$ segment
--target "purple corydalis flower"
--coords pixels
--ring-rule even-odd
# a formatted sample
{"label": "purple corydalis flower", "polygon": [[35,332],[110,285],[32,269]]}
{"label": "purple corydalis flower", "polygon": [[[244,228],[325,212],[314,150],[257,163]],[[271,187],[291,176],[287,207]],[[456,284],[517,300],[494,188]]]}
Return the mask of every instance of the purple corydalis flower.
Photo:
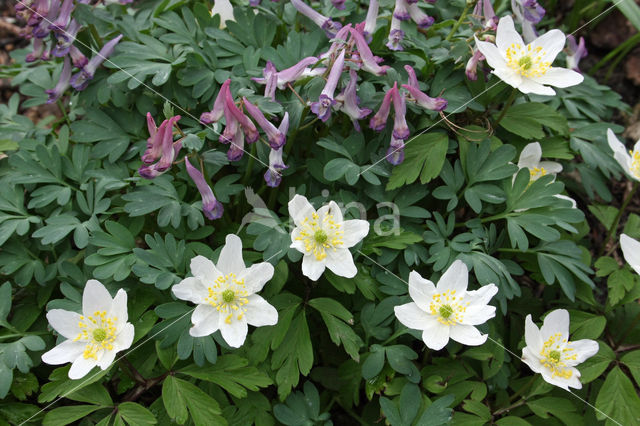
{"label": "purple corydalis flower", "polygon": [[386,92],[380,107],[377,113],[371,118],[370,123],[370,127],[374,130],[379,131],[383,130],[386,125],[391,106],[393,93],[392,88]]}
{"label": "purple corydalis flower", "polygon": [[267,134],[268,142],[272,149],[277,149],[281,147],[285,144],[286,140],[285,134],[282,134],[279,129],[275,127],[272,123],[268,121],[260,109],[251,103],[243,96],[243,104],[247,111],[256,122],[263,130]]}
{"label": "purple corydalis flower", "polygon": [[341,102],[340,110],[341,110],[350,117],[356,130],[361,132],[361,129],[358,120],[363,119],[373,111],[367,108],[359,108],[358,104],[359,100],[357,96],[356,88],[357,84],[357,74],[355,70],[351,69],[349,72],[350,74],[350,80],[343,92],[335,98]]}
{"label": "purple corydalis flower", "polygon": [[408,9],[411,19],[416,23],[419,28],[425,29],[430,27],[435,22],[434,18],[428,15],[421,10],[417,4],[408,4]]}
{"label": "purple corydalis flower", "polygon": [[[32,9],[32,13],[27,22],[27,26],[35,26],[39,24],[49,13],[50,9],[50,0],[36,0],[31,9]],[[58,2],[54,1],[54,4]]]}
{"label": "purple corydalis flower", "polygon": [[33,43],[33,52],[26,55],[25,60],[28,63],[36,61],[40,59],[45,55],[45,51],[46,45],[44,40],[40,38],[36,38]]}
{"label": "purple corydalis flower", "polygon": [[227,79],[222,85],[215,100],[213,108],[210,112],[206,112],[202,114],[200,118],[200,122],[204,124],[210,124],[219,121],[222,117],[224,113],[225,97],[227,96],[227,92],[229,92],[229,86],[232,79]]}
{"label": "purple corydalis flower", "polygon": [[253,78],[251,79],[259,84],[266,84],[264,97],[268,97],[275,101],[275,94],[276,88],[283,90],[287,84],[294,82],[300,78],[302,78],[308,70],[308,66],[312,65],[318,62],[318,57],[306,57],[291,67],[278,72],[272,62],[268,60],[263,72],[263,77],[259,78]]}
{"label": "purple corydalis flower", "polygon": [[80,91],[85,89],[90,81],[93,77],[97,69],[113,52],[118,42],[122,39],[123,35],[119,35],[105,44],[100,51],[89,60],[86,66],[83,67],[81,71],[72,76],[71,80],[71,84],[74,89]]}
{"label": "purple corydalis flower", "polygon": [[279,186],[282,180],[282,176],[281,172],[288,167],[284,164],[282,156],[283,156],[283,148],[277,149],[272,149],[269,156],[269,167],[264,176],[267,186],[271,187],[275,187]]}
{"label": "purple corydalis flower", "polygon": [[393,138],[405,140],[409,137],[410,133],[406,120],[406,106],[404,96],[401,95],[396,84],[395,82],[392,90],[392,98],[394,109],[394,119]]}
{"label": "purple corydalis flower", "polygon": [[345,4],[344,6],[345,0],[331,0],[331,1],[333,5],[336,9],[343,10],[345,9]]}
{"label": "purple corydalis flower", "polygon": [[[76,20],[72,20],[66,29],[56,30],[55,35],[57,43],[52,50],[52,54],[57,57],[61,57],[65,56],[70,53],[71,48],[78,32],[81,26]],[[86,61],[81,67],[86,65]]]}
{"label": "purple corydalis flower", "polygon": [[[143,165],[139,169],[140,176],[147,179],[152,179],[165,172],[169,169],[180,150],[182,146],[181,139],[174,143],[173,138],[173,127],[182,117],[178,115],[164,120],[158,128],[155,127],[155,122],[147,114],[147,123],[150,133],[150,137],[147,142],[147,149],[142,157]],[[149,163],[157,159],[158,151],[162,152],[158,162],[154,164]]]}
{"label": "purple corydalis flower", "polygon": [[150,136],[147,140],[147,148],[141,159],[144,164],[151,164],[161,157],[162,153],[162,138],[157,138],[158,130],[155,121],[150,112],[148,112],[146,117],[147,121],[147,125]]}
{"label": "purple corydalis flower", "polygon": [[[246,133],[247,143],[253,143],[259,138],[259,134],[256,127],[250,119],[236,106],[231,94],[230,90],[228,89],[224,99],[225,117],[227,117],[227,110],[230,114],[242,127],[243,132]],[[244,145],[244,139],[242,145]]]}
{"label": "purple corydalis flower", "polygon": [[84,67],[88,63],[88,59],[87,58],[76,46],[72,45],[71,45],[69,49],[69,55],[71,58],[72,62],[74,66],[80,68]]}
{"label": "purple corydalis flower", "polygon": [[568,44],[567,63],[567,68],[572,69],[575,71],[580,72],[579,65],[580,60],[588,55],[588,52],[585,45],[585,41],[583,37],[580,37],[579,44],[573,35],[567,35]]}
{"label": "purple corydalis flower", "polygon": [[370,0],[369,6],[366,17],[365,22],[363,33],[369,43],[372,39],[372,36],[375,31],[379,9],[379,4],[378,0]]}
{"label": "purple corydalis flower", "polygon": [[448,102],[442,98],[432,98],[420,90],[417,78],[415,72],[411,66],[405,65],[405,69],[409,76],[407,85],[402,85],[410,94],[412,98],[410,100],[415,102],[420,106],[428,110],[439,111],[446,109]]}
{"label": "purple corydalis flower", "polygon": [[49,3],[49,0],[45,0],[47,11],[48,12],[40,13],[36,7],[36,12],[38,12],[33,14],[37,16],[37,22],[33,25],[28,22],[28,26],[34,27],[32,33],[32,35],[38,38],[44,38],[48,36],[51,31],[49,28],[51,23],[55,20],[58,15],[60,4],[59,0],[56,0]]}
{"label": "purple corydalis flower", "polygon": [[342,27],[339,23],[335,22],[316,11],[311,7],[305,3],[301,0],[291,0],[292,5],[298,10],[298,12],[306,16],[314,22],[318,26],[323,29],[328,37],[331,38],[335,37],[338,30]]}
{"label": "purple corydalis flower", "polygon": [[408,5],[406,1],[407,0],[396,0],[395,5],[395,7],[393,13],[393,17],[394,17],[399,20],[404,21],[409,20],[410,16],[408,9]]}
{"label": "purple corydalis flower", "polygon": [[68,57],[64,57],[63,67],[59,79],[54,89],[46,90],[48,97],[47,103],[52,103],[56,101],[60,98],[70,85],[71,69],[71,63]]}
{"label": "purple corydalis flower", "polygon": [[365,71],[378,75],[384,75],[390,67],[388,66],[379,66],[376,58],[371,51],[363,35],[355,29],[351,29],[351,35],[355,42],[358,53],[361,63],[361,68]]}
{"label": "purple corydalis flower", "polygon": [[485,60],[484,55],[476,48],[472,56],[467,63],[465,70],[466,75],[469,80],[476,81],[477,79],[477,67],[479,62]]}
{"label": "purple corydalis flower", "polygon": [[223,206],[215,197],[211,188],[207,183],[201,171],[191,165],[191,163],[185,155],[185,164],[187,172],[200,192],[202,199],[202,207],[204,215],[211,220],[219,219],[222,215],[224,210]]}
{"label": "purple corydalis flower", "polygon": [[64,0],[60,9],[59,10],[59,14],[55,21],[50,25],[49,29],[56,31],[64,31],[70,23],[71,13],[75,7],[74,0]]}
{"label": "purple corydalis flower", "polygon": [[385,157],[390,164],[395,165],[401,164],[404,160],[404,147],[405,145],[403,139],[397,139],[393,136],[392,136],[390,145],[388,149]]}
{"label": "purple corydalis flower", "polygon": [[537,38],[538,34],[535,28],[536,24],[540,22],[545,15],[546,11],[534,0],[511,0],[512,9],[517,21],[522,25],[523,38],[526,43],[530,43]]}
{"label": "purple corydalis flower", "polygon": [[404,37],[404,31],[400,29],[401,21],[397,19],[395,15],[391,19],[390,31],[386,45],[390,50],[399,51],[403,50],[402,42]]}
{"label": "purple corydalis flower", "polygon": [[311,111],[315,113],[324,123],[331,116],[331,107],[336,103],[334,99],[334,93],[344,68],[344,63],[345,51],[342,49],[340,53],[333,64],[326,83],[319,97],[319,101],[311,103]]}
{"label": "purple corydalis flower", "polygon": [[230,146],[227,152],[227,158],[231,161],[237,161],[241,159],[244,153],[244,146],[245,136],[242,131],[236,131],[233,138],[231,140]]}
{"label": "purple corydalis flower", "polygon": [[498,18],[496,15],[490,0],[479,0],[475,7],[473,14],[482,17],[482,21],[485,28],[497,29]]}

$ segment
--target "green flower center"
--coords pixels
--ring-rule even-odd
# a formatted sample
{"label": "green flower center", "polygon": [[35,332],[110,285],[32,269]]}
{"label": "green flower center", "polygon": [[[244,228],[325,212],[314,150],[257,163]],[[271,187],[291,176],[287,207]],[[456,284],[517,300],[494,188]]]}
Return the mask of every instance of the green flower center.
{"label": "green flower center", "polygon": [[92,335],[93,335],[93,339],[97,342],[101,342],[105,340],[107,336],[107,331],[101,328],[98,328],[93,330]]}
{"label": "green flower center", "polygon": [[315,241],[320,244],[324,244],[328,239],[328,236],[326,232],[321,229],[319,229],[315,231],[314,236]]}
{"label": "green flower center", "polygon": [[518,64],[521,68],[525,70],[529,70],[533,65],[533,62],[530,56],[524,56],[519,59]]}
{"label": "green flower center", "polygon": [[559,362],[561,357],[561,353],[558,351],[554,350],[549,352],[548,357],[556,363],[558,363]]}
{"label": "green flower center", "polygon": [[226,303],[230,303],[234,301],[235,297],[235,292],[232,290],[228,289],[224,291],[223,290],[222,297],[224,302]]}
{"label": "green flower center", "polygon": [[447,319],[452,315],[454,311],[452,307],[449,305],[445,304],[445,305],[440,306],[439,311],[440,316],[445,319]]}

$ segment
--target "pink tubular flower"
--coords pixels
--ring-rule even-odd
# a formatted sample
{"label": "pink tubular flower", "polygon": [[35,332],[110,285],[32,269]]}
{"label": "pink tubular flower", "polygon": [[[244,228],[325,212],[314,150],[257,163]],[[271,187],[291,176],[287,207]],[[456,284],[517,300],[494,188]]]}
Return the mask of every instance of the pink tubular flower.
{"label": "pink tubular flower", "polygon": [[243,104],[250,115],[263,130],[267,135],[269,144],[273,149],[277,149],[283,146],[286,141],[286,135],[281,133],[279,129],[275,127],[272,123],[267,120],[261,110],[256,106],[251,103],[243,96]]}
{"label": "pink tubular flower", "polygon": [[420,90],[415,72],[411,66],[405,65],[405,69],[409,75],[408,84],[401,86],[410,93],[411,97],[409,100],[428,110],[439,111],[446,109],[448,102],[443,98],[432,98]]}
{"label": "pink tubular flower", "polygon": [[269,169],[265,172],[264,177],[267,186],[272,187],[277,187],[281,183],[282,179],[281,171],[289,167],[284,164],[282,156],[283,156],[283,148],[277,149],[271,149],[269,157]]}
{"label": "pink tubular flower", "polygon": [[241,159],[244,153],[244,148],[245,134],[241,131],[237,131],[231,141],[230,146],[227,152],[227,158],[231,161],[237,161]]}
{"label": "pink tubular flower", "polygon": [[349,82],[344,90],[340,95],[336,96],[336,100],[341,103],[340,110],[342,111],[350,117],[353,123],[354,127],[357,131],[361,130],[358,120],[363,119],[373,111],[367,108],[359,108],[358,104],[359,102],[356,91],[357,81],[357,74],[355,70],[351,69],[349,72],[350,74],[350,78]]}
{"label": "pink tubular flower", "polygon": [[219,219],[222,216],[224,209],[223,205],[216,199],[211,188],[207,183],[202,173],[197,168],[193,167],[185,155],[185,164],[187,172],[200,192],[202,199],[202,207],[204,215],[211,220]]}
{"label": "pink tubular flower", "polygon": [[157,138],[158,130],[155,121],[150,112],[148,112],[146,117],[147,119],[147,125],[150,136],[147,140],[147,148],[141,159],[144,164],[151,164],[161,157],[162,153],[162,138]]}
{"label": "pink tubular flower", "polygon": [[86,66],[83,67],[81,71],[72,76],[71,81],[71,86],[78,91],[84,90],[87,86],[89,82],[93,77],[97,69],[113,52],[117,44],[124,35],[120,35],[105,44],[100,51],[89,60]]}
{"label": "pink tubular flower", "polygon": [[484,56],[476,47],[472,56],[467,63],[465,70],[466,75],[468,79],[473,81],[477,80],[477,67],[479,62],[485,60]]}
{"label": "pink tubular flower", "polygon": [[318,62],[318,58],[311,56],[303,59],[291,67],[278,72],[273,64],[269,60],[263,70],[263,77],[259,78],[253,78],[251,79],[259,84],[266,84],[264,96],[275,100],[275,94],[276,88],[283,90],[287,84],[294,82],[305,75],[305,72],[308,72],[308,67]]}
{"label": "pink tubular flower", "polygon": [[46,45],[44,40],[40,38],[35,38],[33,45],[34,51],[26,55],[25,62],[33,62],[38,60],[42,58],[45,54]]}
{"label": "pink tubular flower", "polygon": [[397,19],[394,14],[391,19],[390,31],[386,45],[390,50],[399,51],[403,50],[402,42],[404,37],[404,32],[401,28],[401,21]]}
{"label": "pink tubular flower", "polygon": [[585,41],[583,37],[580,37],[579,44],[573,35],[568,35],[567,38],[568,43],[567,62],[567,68],[572,69],[577,72],[581,72],[579,68],[579,64],[580,60],[588,55],[588,52],[585,45]]}
{"label": "pink tubular flower", "polygon": [[54,89],[46,90],[48,97],[47,103],[52,103],[58,100],[70,85],[69,81],[71,76],[71,64],[69,58],[65,56],[62,70],[58,81]]}
{"label": "pink tubular flower", "polygon": [[298,10],[298,12],[306,16],[314,22],[318,26],[324,30],[328,38],[333,38],[342,26],[338,23],[333,21],[329,18],[321,14],[305,3],[301,0],[291,0],[291,4]]}
{"label": "pink tubular flower", "polygon": [[377,20],[379,8],[379,4],[378,0],[370,0],[365,22],[363,33],[369,43],[372,39],[372,36],[375,31],[376,27]]}
{"label": "pink tubular flower", "polygon": [[361,33],[355,29],[351,29],[351,34],[355,42],[358,53],[361,63],[361,67],[363,70],[379,76],[385,74],[390,67],[388,66],[379,66],[376,58],[371,51],[366,41]]}
{"label": "pink tubular flower", "polygon": [[71,45],[69,49],[69,55],[71,58],[72,62],[75,67],[81,68],[87,65],[88,61],[87,57],[74,45]]}
{"label": "pink tubular flower", "polygon": [[423,12],[417,4],[409,4],[408,9],[411,19],[416,23],[419,28],[425,29],[430,27],[435,22],[434,18],[430,16]]}
{"label": "pink tubular flower", "polygon": [[225,98],[229,90],[229,86],[232,79],[227,79],[222,85],[215,100],[213,108],[210,112],[203,113],[200,117],[200,122],[204,124],[210,124],[219,121],[222,117],[224,113]]}
{"label": "pink tubular flower", "polygon": [[409,137],[410,133],[406,120],[406,106],[404,97],[400,93],[397,86],[395,82],[392,90],[392,98],[394,109],[394,120],[393,137],[397,139],[405,140]]}
{"label": "pink tubular flower", "polygon": [[[69,54],[81,26],[74,18],[69,24],[66,30],[63,28],[55,33],[57,43],[52,50],[52,54],[57,57],[62,57]],[[87,64],[85,57],[85,61],[79,68]]]}
{"label": "pink tubular flower", "polygon": [[393,13],[393,17],[394,17],[399,20],[404,21],[408,20],[410,17],[408,10],[408,5],[406,1],[407,0],[396,0],[395,3],[395,7]]}
{"label": "pink tubular flower", "polygon": [[[150,133],[150,137],[147,144],[147,149],[143,155],[143,165],[139,169],[140,176],[147,179],[152,179],[165,172],[170,168],[182,145],[182,139],[175,142],[173,140],[173,126],[182,118],[178,115],[170,118],[163,121],[161,125],[156,129],[154,120],[147,115],[147,122]],[[154,164],[149,164],[157,158],[158,149],[161,151],[161,156],[159,161]]]}
{"label": "pink tubular flower", "polygon": [[404,158],[404,147],[405,145],[403,139],[397,139],[392,136],[390,145],[387,151],[385,158],[393,165],[397,165],[403,162]]}
{"label": "pink tubular flower", "polygon": [[343,10],[345,9],[345,4],[344,6],[345,0],[331,0],[331,1],[333,5],[336,9]]}
{"label": "pink tubular flower", "polygon": [[75,5],[73,0],[64,0],[60,9],[58,17],[55,20],[49,27],[52,30],[60,32],[65,30],[69,24],[71,17],[71,13]]}
{"label": "pink tubular flower", "polygon": [[482,21],[485,28],[489,28],[495,30],[497,29],[498,18],[496,15],[490,0],[479,0],[475,7],[473,14],[482,17]]}
{"label": "pink tubular flower", "polygon": [[393,93],[392,88],[386,92],[380,107],[377,113],[371,118],[370,123],[370,127],[374,130],[379,131],[383,130],[386,124],[390,110],[392,99]]}
{"label": "pink tubular flower", "polygon": [[343,48],[333,64],[326,83],[321,93],[317,102],[312,102],[310,108],[324,123],[331,116],[331,107],[336,103],[334,99],[334,93],[343,70],[345,53]]}
{"label": "pink tubular flower", "polygon": [[259,134],[256,127],[251,121],[241,110],[237,108],[231,94],[230,90],[227,90],[224,100],[225,116],[227,118],[227,111],[242,127],[242,129],[246,135],[247,143],[253,143],[259,138]]}

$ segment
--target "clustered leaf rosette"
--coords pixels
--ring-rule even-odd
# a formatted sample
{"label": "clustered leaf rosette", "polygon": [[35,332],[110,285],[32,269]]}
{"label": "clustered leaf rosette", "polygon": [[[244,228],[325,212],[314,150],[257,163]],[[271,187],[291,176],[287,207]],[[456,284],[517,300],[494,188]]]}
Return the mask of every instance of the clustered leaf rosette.
{"label": "clustered leaf rosette", "polygon": [[186,278],[172,287],[173,294],[179,299],[189,301],[197,305],[191,317],[192,326],[188,332],[194,337],[201,337],[209,335],[219,330],[223,338],[230,347],[238,348],[244,344],[248,331],[248,324],[256,327],[274,325],[278,320],[277,310],[264,299],[257,294],[274,275],[274,267],[268,262],[257,263],[247,268],[243,260],[242,249],[242,242],[238,236],[229,234],[219,256],[217,264],[202,256],[196,256],[191,261],[190,266],[193,277]]}
{"label": "clustered leaf rosette", "polygon": [[499,288],[494,284],[488,284],[475,291],[467,291],[468,283],[468,269],[465,263],[460,260],[455,260],[442,276],[436,286],[432,282],[421,277],[418,272],[412,271],[409,276],[409,294],[413,302],[394,307],[396,318],[404,325],[411,329],[422,331],[422,339],[429,349],[438,350],[444,348],[450,339],[466,345],[474,346],[481,345],[486,342],[488,335],[480,333],[476,326],[484,323],[495,316],[495,307],[488,305],[491,298],[497,294]]}
{"label": "clustered leaf rosette", "polygon": [[582,385],[579,379],[581,375],[576,366],[597,353],[599,349],[598,343],[594,340],[584,339],[573,342],[569,341],[569,312],[563,309],[551,311],[546,317],[540,330],[533,322],[530,314],[526,316],[525,323],[525,339],[526,345],[522,353],[522,359],[535,373],[540,373],[545,381],[568,391],[570,387],[580,389]]}
{"label": "clustered leaf rosette", "polygon": [[67,339],[42,355],[42,361],[48,364],[56,365],[72,362],[68,375],[71,379],[80,379],[96,366],[105,371],[113,362],[117,353],[130,347],[134,337],[134,326],[128,322],[127,301],[127,293],[121,288],[113,299],[105,287],[98,280],[88,280],[83,291],[82,306],[82,314],[61,309],[51,309],[46,316],[52,328]]}
{"label": "clustered leaf rosette", "polygon": [[337,275],[352,279],[358,272],[349,249],[354,246],[364,238],[369,232],[369,223],[364,220],[345,220],[339,207],[333,200],[316,211],[306,197],[296,194],[288,204],[289,213],[295,226],[291,234],[291,247],[303,253],[302,268],[302,273],[313,281],[317,281],[327,267],[330,270]]}
{"label": "clustered leaf rosette", "polygon": [[640,274],[640,242],[625,234],[621,234],[620,239],[620,244],[624,257],[626,261],[639,276]]}
{"label": "clustered leaf rosette", "polygon": [[479,40],[475,37],[477,47],[484,56],[487,62],[493,69],[493,73],[506,83],[526,94],[531,93],[542,95],[555,95],[555,91],[550,86],[564,88],[579,84],[585,79],[581,74],[573,70],[552,66],[553,61],[562,50],[565,44],[566,36],[560,30],[554,29],[549,31],[527,45],[515,29],[513,19],[507,15],[499,20],[496,36],[496,44]]}
{"label": "clustered leaf rosette", "polygon": [[612,130],[608,128],[607,133],[608,145],[613,150],[614,158],[620,165],[625,173],[632,179],[640,183],[640,140],[637,141],[634,147],[633,151],[628,151],[623,143],[619,140],[617,138]]}

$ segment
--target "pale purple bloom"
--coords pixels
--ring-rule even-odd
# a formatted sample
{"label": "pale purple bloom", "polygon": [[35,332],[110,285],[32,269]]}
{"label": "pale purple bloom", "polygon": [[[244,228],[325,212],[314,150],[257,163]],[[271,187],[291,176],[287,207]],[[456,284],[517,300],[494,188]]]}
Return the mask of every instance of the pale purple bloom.
{"label": "pale purple bloom", "polygon": [[[33,27],[32,35],[38,38],[44,38],[48,36],[51,31],[49,27],[51,22],[55,20],[58,15],[60,4],[59,0],[52,1],[50,5],[48,0],[43,1],[47,5],[41,9],[47,11],[41,12],[37,7],[39,3],[36,3],[36,13],[33,14],[29,20],[28,25]],[[35,24],[31,24],[33,17],[35,20]],[[37,15],[35,19],[33,15]]]}
{"label": "pale purple bloom", "polygon": [[204,124],[210,124],[219,121],[222,117],[224,113],[224,109],[225,97],[227,96],[227,92],[229,92],[229,86],[232,79],[227,79],[222,85],[215,100],[213,108],[210,112],[206,112],[201,114],[200,118],[200,122]]}
{"label": "pale purple bloom", "polygon": [[[152,179],[165,172],[169,169],[182,146],[182,139],[175,142],[173,140],[173,126],[182,118],[178,115],[170,118],[163,121],[161,125],[156,129],[154,120],[147,115],[147,122],[150,134],[147,144],[147,149],[142,157],[143,165],[139,169],[140,176],[147,179]],[[150,161],[154,161],[157,156],[158,147],[161,151],[161,156],[158,162],[154,164],[149,164]]]}
{"label": "pale purple bloom", "polygon": [[[60,9],[58,17],[53,22],[50,26],[50,29],[59,32],[65,30],[69,24],[71,17],[71,13],[75,5],[73,0],[64,0]],[[59,1],[55,0],[53,1]]]}
{"label": "pale purple bloom", "polygon": [[260,5],[261,1],[262,0],[250,0],[249,3],[249,5],[255,7]]}
{"label": "pale purple bloom", "polygon": [[191,165],[191,163],[185,155],[185,164],[187,172],[200,192],[202,199],[202,207],[204,215],[211,220],[219,219],[223,215],[224,207],[215,197],[211,188],[207,183],[201,171]]}
{"label": "pale purple bloom", "polygon": [[392,136],[390,145],[387,151],[385,158],[393,165],[397,165],[403,162],[404,158],[404,147],[405,145],[403,139],[397,139],[393,136]]}
{"label": "pale purple bloom", "polygon": [[224,108],[225,123],[225,127],[223,131],[219,137],[219,141],[224,144],[230,143],[236,137],[236,133],[241,132],[239,128],[239,124],[234,115],[226,108]]}
{"label": "pale purple bloom", "polygon": [[473,81],[477,80],[477,67],[479,62],[485,60],[484,56],[476,47],[472,56],[467,63],[465,70],[466,75],[468,79]]}
{"label": "pale purple bloom", "polygon": [[158,130],[155,121],[150,112],[148,112],[146,117],[147,121],[147,125],[150,136],[147,140],[147,148],[141,159],[144,164],[151,164],[161,157],[162,153],[162,138],[157,138]]}
{"label": "pale purple bloom", "polygon": [[385,75],[390,66],[379,66],[376,58],[371,51],[363,35],[355,29],[351,29],[351,34],[355,42],[361,64],[363,70],[380,76],[380,75]]}
{"label": "pale purple bloom", "polygon": [[[34,5],[30,7],[33,11],[27,22],[27,26],[36,26],[42,21],[43,17],[48,17],[50,9],[50,0],[36,0]],[[54,0],[52,6],[56,7],[60,0]]]}
{"label": "pale purple bloom", "polygon": [[281,171],[289,167],[284,164],[282,156],[283,156],[283,147],[278,149],[271,149],[269,157],[269,167],[264,176],[267,186],[272,187],[276,187],[280,185],[282,178]]}
{"label": "pale purple bloom", "polygon": [[399,20],[404,21],[408,20],[410,17],[406,0],[396,0],[395,3],[395,7],[393,13],[393,17],[394,17]]}
{"label": "pale purple bloom", "polygon": [[406,106],[404,96],[401,95],[397,87],[397,83],[395,83],[392,89],[392,98],[394,109],[394,119],[393,138],[405,140],[409,137],[410,133],[408,126],[406,122]]}
{"label": "pale purple bloom", "polygon": [[343,10],[345,9],[345,4],[344,6],[345,0],[331,0],[331,1],[333,5],[336,9]]}
{"label": "pale purple bloom", "polygon": [[485,28],[497,29],[498,18],[496,15],[490,0],[479,0],[475,7],[473,14],[482,17],[482,21]]}
{"label": "pale purple bloom", "polygon": [[268,97],[275,101],[275,94],[276,88],[281,90],[285,88],[288,83],[292,83],[301,78],[310,70],[307,67],[314,64],[319,61],[317,57],[311,56],[303,59],[291,67],[278,72],[272,62],[268,60],[263,72],[263,78],[253,78],[251,79],[259,84],[266,84],[264,97]]}
{"label": "pale purple bloom", "polygon": [[105,44],[99,52],[90,59],[85,67],[80,71],[71,77],[71,84],[74,89],[80,91],[85,89],[90,81],[93,77],[97,69],[113,52],[117,44],[124,35],[120,35]]}
{"label": "pale purple bloom", "polygon": [[47,103],[52,103],[58,100],[67,89],[70,85],[71,69],[71,64],[69,58],[65,56],[63,66],[59,79],[54,89],[46,90],[48,97]]}
{"label": "pale purple bloom", "polygon": [[46,45],[44,40],[40,38],[36,38],[33,43],[33,52],[26,55],[25,60],[27,62],[33,62],[43,58],[45,54]]}
{"label": "pale purple bloom", "polygon": [[404,37],[404,31],[400,29],[401,21],[397,19],[394,14],[391,19],[390,31],[386,45],[390,50],[399,51],[403,50],[402,42]]}
{"label": "pale purple bloom", "polygon": [[241,159],[244,153],[244,148],[245,134],[241,131],[237,131],[234,136],[231,140],[230,146],[227,152],[227,158],[231,161],[237,161]]}
{"label": "pale purple bloom", "polygon": [[408,9],[411,19],[416,23],[419,28],[425,29],[430,27],[435,22],[434,18],[430,16],[423,12],[417,4],[409,4]]}
{"label": "pale purple bloom", "polygon": [[361,108],[358,106],[359,100],[356,93],[357,79],[357,74],[355,70],[351,69],[349,72],[350,74],[350,78],[349,82],[344,90],[340,95],[336,96],[336,100],[342,104],[339,109],[349,116],[353,123],[354,127],[357,131],[361,130],[358,120],[363,119],[373,111],[367,108]]}
{"label": "pale purple bloom", "polygon": [[535,27],[542,19],[547,11],[534,0],[511,0],[512,9],[517,21],[522,25],[523,38],[526,43],[530,43],[537,38],[538,34]]}
{"label": "pale purple bloom", "polygon": [[62,28],[61,30],[55,32],[55,36],[57,41],[56,45],[52,48],[52,54],[57,57],[62,57],[69,54],[81,25],[80,25],[75,19],[71,21],[66,29]]}
{"label": "pale purple bloom", "polygon": [[69,49],[69,55],[71,58],[72,62],[74,66],[80,68],[84,67],[88,63],[88,59],[87,58],[75,45],[71,45]]}
{"label": "pale purple bloom", "polygon": [[317,26],[321,27],[329,38],[333,38],[336,34],[338,30],[342,27],[339,23],[333,21],[329,18],[321,14],[305,3],[301,0],[291,0],[292,5],[302,14],[306,16],[314,22]]}
{"label": "pale purple bloom", "polygon": [[579,44],[573,35],[567,35],[568,44],[567,63],[567,68],[572,69],[577,72],[581,72],[579,68],[579,64],[580,60],[588,55],[588,52],[585,45],[585,41],[583,37],[580,37]]}
{"label": "pale purple bloom", "polygon": [[409,100],[428,110],[439,111],[446,109],[448,102],[443,98],[432,98],[420,90],[417,78],[415,72],[411,66],[405,65],[405,69],[409,75],[408,84],[401,86],[404,88],[410,93],[411,97]]}
{"label": "pale purple bloom", "polygon": [[333,64],[326,83],[319,97],[319,101],[311,103],[311,111],[315,113],[324,123],[331,116],[331,107],[336,103],[334,99],[334,93],[343,70],[344,64],[345,51],[342,50]]}
{"label": "pale purple bloom", "polygon": [[248,101],[246,97],[243,97],[243,104],[247,111],[256,122],[263,130],[267,134],[268,142],[272,149],[277,149],[283,146],[286,141],[286,135],[284,134],[270,122],[266,118],[259,108]]}
{"label": "pale purple bloom", "polygon": [[[225,116],[227,118],[227,110],[233,118],[242,126],[242,129],[245,134],[247,139],[247,143],[253,143],[259,138],[259,134],[256,127],[250,119],[236,106],[231,94],[230,90],[227,90],[224,100]],[[236,138],[231,138],[234,140]],[[244,139],[242,144],[244,144]]]}
{"label": "pale purple bloom", "polygon": [[346,44],[348,35],[350,34],[351,28],[351,24],[347,24],[347,25],[341,28],[333,39],[335,40],[327,51],[319,55],[320,60],[334,57],[336,52],[340,49]]}
{"label": "pale purple bloom", "polygon": [[378,14],[379,8],[379,4],[378,0],[370,0],[365,22],[363,33],[369,43],[371,41],[373,33],[375,32]]}
{"label": "pale purple bloom", "polygon": [[380,107],[377,113],[371,118],[370,123],[370,127],[374,130],[379,131],[383,130],[386,125],[391,106],[393,93],[393,89],[391,89],[386,92]]}

